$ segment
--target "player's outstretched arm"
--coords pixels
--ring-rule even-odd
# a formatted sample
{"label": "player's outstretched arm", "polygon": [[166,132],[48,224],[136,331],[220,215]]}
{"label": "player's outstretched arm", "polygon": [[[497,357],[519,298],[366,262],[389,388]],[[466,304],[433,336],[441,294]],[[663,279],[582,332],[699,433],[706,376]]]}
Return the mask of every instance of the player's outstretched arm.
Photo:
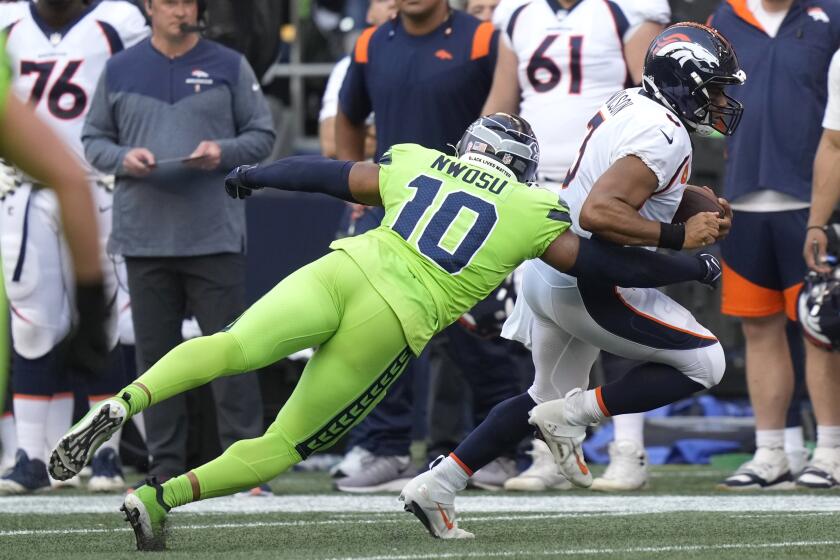
{"label": "player's outstretched arm", "polygon": [[239,166],[229,173],[225,181],[225,187],[228,195],[234,198],[247,198],[254,190],[266,187],[289,191],[326,194],[346,201],[376,206],[382,205],[379,187],[379,165],[367,162],[338,161],[319,156],[293,156],[265,165],[251,165]]}
{"label": "player's outstretched arm", "polygon": [[566,231],[552,242],[540,258],[560,271],[583,279],[625,287],[657,287],[688,281],[697,281],[715,287],[721,273],[721,267],[716,258],[709,254],[701,254],[694,256],[679,253],[665,254],[634,247],[624,247],[600,240],[581,238],[570,231]]}

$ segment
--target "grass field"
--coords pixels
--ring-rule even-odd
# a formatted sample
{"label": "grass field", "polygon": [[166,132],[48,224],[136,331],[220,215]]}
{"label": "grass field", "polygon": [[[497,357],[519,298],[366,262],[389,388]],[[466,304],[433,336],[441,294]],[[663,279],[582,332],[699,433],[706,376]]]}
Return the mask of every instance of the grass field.
{"label": "grass field", "polygon": [[[651,489],[637,494],[607,495],[584,491],[516,495],[473,491],[464,493],[458,503],[461,526],[476,533],[475,541],[442,542],[431,539],[416,518],[403,512],[394,495],[353,496],[332,491],[328,477],[322,474],[290,473],[273,482],[276,498],[225,498],[191,505],[172,514],[167,553],[141,555],[171,559],[229,560],[265,558],[338,559],[533,558],[606,558],[615,559],[680,558],[747,559],[840,558],[840,492],[725,493],[713,488],[726,472],[707,467],[655,467]],[[21,498],[0,498],[0,559],[103,559],[138,558],[132,534],[117,512],[120,496],[90,496],[78,491]]]}

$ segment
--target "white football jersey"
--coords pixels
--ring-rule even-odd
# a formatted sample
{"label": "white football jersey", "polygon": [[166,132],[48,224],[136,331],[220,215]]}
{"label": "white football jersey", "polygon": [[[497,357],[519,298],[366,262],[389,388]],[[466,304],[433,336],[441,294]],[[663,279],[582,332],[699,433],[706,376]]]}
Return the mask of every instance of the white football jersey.
{"label": "white football jersey", "polygon": [[18,1],[16,2],[8,2],[0,3],[0,29],[6,29],[9,25],[18,20],[28,13],[30,8],[30,2],[26,1]]}
{"label": "white football jersey", "polygon": [[556,0],[533,0],[514,11],[500,27],[505,32],[503,36],[518,58],[518,75],[522,96],[520,113],[533,127],[541,148],[540,175],[543,180],[561,182],[572,162],[586,130],[586,123],[604,101],[617,91],[631,85],[624,57],[624,44],[645,20],[665,24],[671,19],[667,0],[581,0],[570,10],[563,10]]}
{"label": "white football jersey", "polygon": [[578,226],[581,207],[595,183],[613,163],[625,156],[637,156],[656,174],[658,182],[657,190],[648,198],[639,211],[643,217],[656,221],[670,223],[682,198],[691,170],[692,144],[687,129],[671,111],[643,94],[642,88],[631,88],[617,93],[604,104],[587,125],[588,132],[580,146],[577,158],[567,174],[561,196],[568,203],[575,233],[588,237],[592,235]]}
{"label": "white football jersey", "polygon": [[79,19],[63,29],[52,29],[39,17],[34,4],[30,4],[22,16],[7,27],[7,51],[12,70],[12,88],[19,98],[34,106],[37,114],[54,129],[79,157],[81,162],[85,162],[81,140],[82,127],[99,78],[110,56],[137,43],[150,33],[145,20],[136,5],[120,0],[107,0],[90,5]]}

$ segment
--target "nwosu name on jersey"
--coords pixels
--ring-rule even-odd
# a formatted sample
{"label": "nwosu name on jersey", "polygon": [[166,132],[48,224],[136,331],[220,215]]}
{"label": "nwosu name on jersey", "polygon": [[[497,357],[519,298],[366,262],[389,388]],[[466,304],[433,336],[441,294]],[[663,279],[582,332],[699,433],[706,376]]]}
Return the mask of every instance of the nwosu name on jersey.
{"label": "nwosu name on jersey", "polygon": [[580,145],[577,158],[564,179],[563,199],[568,203],[575,233],[589,237],[590,233],[578,225],[581,208],[598,179],[619,159],[630,156],[639,158],[656,176],[657,186],[639,210],[642,216],[655,221],[670,222],[680,202],[691,171],[692,144],[687,130],[670,110],[645,95],[641,88],[632,88],[618,92],[609,99],[588,122],[586,135]]}
{"label": "nwosu name on jersey", "polygon": [[[464,162],[457,159],[441,155],[431,164],[431,168],[445,173],[450,176],[463,182],[474,186],[480,189],[484,189],[493,194],[497,195],[501,194],[504,189],[508,184],[508,181],[485,171],[470,166]],[[505,173],[509,173],[508,171],[499,166],[500,170]]]}
{"label": "nwosu name on jersey", "polygon": [[138,8],[129,2],[112,0],[91,4],[75,22],[59,31],[51,28],[41,19],[33,2],[22,16],[7,27],[7,50],[12,72],[12,88],[16,95],[33,106],[36,112],[64,141],[78,156],[81,162],[85,162],[80,136],[85,118],[98,81],[109,58],[114,54],[137,43],[148,35],[148,27]]}
{"label": "nwosu name on jersey", "polygon": [[587,121],[610,95],[630,85],[630,79],[624,56],[624,45],[633,35],[637,27],[647,20],[667,25],[670,19],[670,10],[666,0],[580,0],[569,10],[562,10],[556,0],[532,0],[514,11],[508,19],[494,21],[504,32],[503,38],[515,53],[518,61],[518,81],[522,92],[520,115],[531,124],[542,149],[539,172],[541,181],[559,182],[572,164],[586,129]]}

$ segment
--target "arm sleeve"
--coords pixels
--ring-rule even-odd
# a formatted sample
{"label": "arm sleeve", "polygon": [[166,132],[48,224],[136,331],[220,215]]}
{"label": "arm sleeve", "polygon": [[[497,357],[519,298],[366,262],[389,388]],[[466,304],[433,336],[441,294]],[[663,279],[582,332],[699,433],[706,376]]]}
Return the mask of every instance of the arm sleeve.
{"label": "arm sleeve", "polygon": [[544,194],[544,201],[536,206],[536,211],[530,216],[522,220],[523,224],[533,224],[533,229],[529,235],[533,242],[530,255],[526,258],[538,258],[543,255],[553,241],[571,227],[572,223],[568,207],[563,199],[547,189],[540,188],[539,192]]}
{"label": "arm sleeve", "polygon": [[319,122],[337,116],[339,92],[350,64],[350,57],[343,57],[335,66],[330,74],[322,99],[321,108],[319,115]]}
{"label": "arm sleeve", "polygon": [[241,57],[239,81],[232,89],[234,120],[237,133],[236,138],[216,140],[222,151],[220,167],[229,169],[243,163],[251,163],[261,161],[270,155],[275,139],[275,135],[272,117],[256,76],[245,58]]}
{"label": "arm sleeve", "polygon": [[364,67],[366,63],[357,62],[354,58],[349,65],[346,76],[341,86],[339,96],[339,105],[342,111],[353,123],[360,124],[364,122],[372,110],[372,105],[366,84]]}
{"label": "arm sleeve", "polygon": [[665,118],[661,118],[637,128],[634,123],[628,121],[624,124],[617,141],[612,144],[617,147],[610,160],[611,164],[623,157],[630,155],[638,157],[657,177],[657,192],[667,189],[676,176],[685,164],[692,151],[691,141],[686,131],[682,125],[678,125]]}
{"label": "arm sleeve", "polygon": [[118,129],[108,95],[107,80],[107,67],[100,77],[86,118],[81,137],[85,152],[85,157],[93,167],[107,174],[117,174],[122,168],[122,162],[130,147],[120,146],[118,142],[119,138]]}
{"label": "arm sleeve", "polygon": [[246,186],[265,187],[288,191],[326,194],[350,202],[356,202],[349,189],[349,174],[355,162],[334,160],[320,156],[291,156],[266,165],[255,166],[241,173],[240,178]]}
{"label": "arm sleeve", "polygon": [[828,100],[822,125],[825,129],[840,130],[840,49],[834,55],[830,64],[828,76]]}
{"label": "arm sleeve", "polygon": [[623,247],[596,239],[581,238],[576,262],[567,273],[580,279],[602,283],[607,283],[624,287],[635,287],[642,288],[659,287],[681,282],[702,280],[706,271],[702,262],[696,257],[680,253],[660,253],[637,247]]}
{"label": "arm sleeve", "polygon": [[625,43],[631,38],[640,25],[646,22],[651,22],[666,25],[670,22],[671,16],[671,11],[667,0],[613,0],[616,4],[625,15],[628,25],[623,37]]}

